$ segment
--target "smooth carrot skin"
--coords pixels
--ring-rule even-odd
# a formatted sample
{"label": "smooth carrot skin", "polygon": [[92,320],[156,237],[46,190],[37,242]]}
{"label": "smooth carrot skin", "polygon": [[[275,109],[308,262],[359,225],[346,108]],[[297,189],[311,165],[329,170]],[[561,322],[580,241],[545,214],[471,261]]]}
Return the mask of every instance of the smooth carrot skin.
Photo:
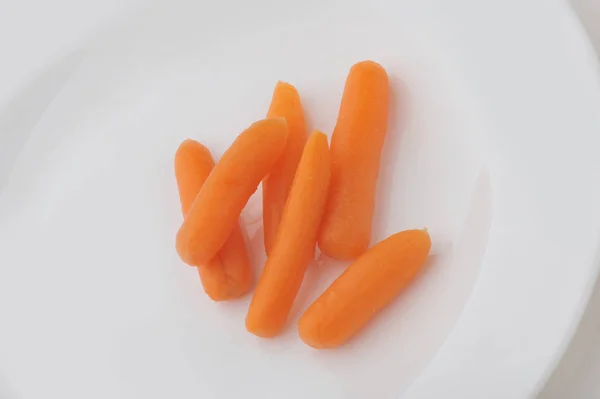
{"label": "smooth carrot skin", "polygon": [[319,247],[324,254],[343,261],[355,259],[367,250],[370,242],[377,179],[379,171],[380,156],[387,128],[389,87],[387,72],[378,64],[370,60],[353,65],[347,78],[336,125],[333,132],[331,143],[332,169],[330,191],[323,223],[319,237]]}
{"label": "smooth carrot skin", "polygon": [[326,135],[316,131],[310,135],[302,155],[282,217],[277,235],[254,294],[246,319],[246,327],[249,332],[261,337],[272,337],[277,335],[283,328],[308,266],[314,257],[317,234],[325,204],[330,174],[330,158]]}
{"label": "smooth carrot skin", "polygon": [[343,344],[359,331],[380,310],[395,298],[418,273],[427,259],[431,244],[430,238],[426,230],[408,230],[393,235],[377,244],[347,268],[330,286],[305,312],[299,320],[299,335],[306,344],[318,349],[335,347]]}
{"label": "smooth carrot skin", "polygon": [[184,216],[188,213],[197,195],[215,164],[209,150],[203,145],[195,140],[187,139],[181,143],[175,154],[175,172],[182,212]]}
{"label": "smooth carrot skin", "polygon": [[[239,223],[233,229],[229,237],[214,259],[203,265],[198,266],[199,275],[205,291],[212,300],[217,301],[232,299],[240,296],[247,292],[251,285],[251,273],[249,261],[244,239]],[[175,171],[183,216],[187,214],[193,202],[214,166],[214,161],[208,149],[201,144],[193,140],[185,140],[178,149],[175,156]]]}
{"label": "smooth carrot skin", "polygon": [[260,182],[270,171],[285,148],[288,128],[284,118],[269,118],[254,123],[250,127],[240,134],[213,169],[193,203],[177,235],[176,248],[183,261],[194,266],[205,264],[214,258],[229,236],[250,196],[255,192]]}
{"label": "smooth carrot skin", "polygon": [[205,291],[210,298],[215,301],[222,301],[237,298],[248,292],[252,284],[252,277],[248,255],[244,238],[241,228],[238,224],[234,228],[223,246],[219,251],[216,257],[211,260],[208,264],[198,266],[199,275]]}
{"label": "smooth carrot skin", "polygon": [[288,138],[284,152],[273,168],[270,174],[263,182],[263,211],[264,241],[266,253],[269,254],[274,241],[283,211],[306,140],[306,132],[304,114],[299,94],[294,86],[283,82],[278,82],[275,88],[267,117],[284,117],[288,124]]}

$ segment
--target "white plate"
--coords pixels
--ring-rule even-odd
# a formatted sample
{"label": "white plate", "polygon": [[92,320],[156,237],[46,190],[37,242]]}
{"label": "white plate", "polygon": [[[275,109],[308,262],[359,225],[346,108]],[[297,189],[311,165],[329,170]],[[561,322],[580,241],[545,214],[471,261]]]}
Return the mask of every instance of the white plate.
{"label": "white plate", "polygon": [[[596,154],[600,144],[600,90],[594,57],[577,24],[562,2],[540,1],[361,1],[245,2],[233,0],[205,5],[184,1],[154,5],[109,28],[96,40],[51,67],[0,114],[4,150],[0,173],[0,394],[24,398],[196,398],[201,397],[376,398],[523,398],[533,395],[551,371],[576,326],[597,273],[596,255],[600,222],[600,160]],[[294,326],[301,312],[343,268],[327,262],[310,269],[285,334],[268,342],[247,334],[242,326],[249,299],[217,305],[205,298],[194,270],[180,263],[174,250],[174,235],[181,221],[172,167],[173,153],[182,138],[197,138],[220,155],[240,130],[265,114],[276,79],[294,82],[303,98],[310,126],[329,133],[334,125],[345,76],[352,62],[373,58],[388,68],[394,92],[390,130],[383,156],[374,236],[375,241],[401,229],[427,226],[436,240],[445,243],[418,281],[353,341],[339,350],[317,352],[300,343]],[[257,275],[264,259],[255,196],[245,213]],[[11,124],[10,115],[27,108],[27,118]]]}

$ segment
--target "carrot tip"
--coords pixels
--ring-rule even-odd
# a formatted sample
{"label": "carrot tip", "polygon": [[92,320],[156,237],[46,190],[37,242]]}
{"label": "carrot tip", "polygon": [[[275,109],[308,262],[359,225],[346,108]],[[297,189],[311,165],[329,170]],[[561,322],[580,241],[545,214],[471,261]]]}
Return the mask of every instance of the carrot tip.
{"label": "carrot tip", "polygon": [[385,68],[380,64],[374,61],[370,60],[364,60],[354,64],[352,68],[359,66],[363,67],[367,67],[375,69],[383,70],[385,73]]}
{"label": "carrot tip", "polygon": [[267,328],[260,328],[260,326],[254,325],[257,323],[252,323],[247,320],[249,319],[246,319],[246,324],[245,322],[246,329],[247,331],[256,336],[262,338],[272,338],[276,336],[279,332],[279,330],[275,330]]}
{"label": "carrot tip", "polygon": [[319,136],[318,139],[321,140],[325,140],[327,143],[328,137],[327,139],[327,135],[320,131],[316,129],[312,131],[310,135],[313,136]]}
{"label": "carrot tip", "polygon": [[276,83],[276,87],[281,87],[290,88],[294,90],[295,90],[295,87],[291,84],[287,82],[283,81],[279,81]]}

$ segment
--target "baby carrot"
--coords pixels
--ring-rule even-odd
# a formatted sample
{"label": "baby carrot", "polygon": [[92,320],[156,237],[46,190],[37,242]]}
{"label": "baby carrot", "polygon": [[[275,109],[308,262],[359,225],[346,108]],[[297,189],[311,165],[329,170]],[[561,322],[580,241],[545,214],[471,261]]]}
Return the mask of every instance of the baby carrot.
{"label": "baby carrot", "polygon": [[278,334],[285,323],[304,276],[307,267],[313,258],[316,245],[316,239],[326,199],[330,173],[330,159],[326,135],[316,131],[310,135],[302,155],[282,217],[277,235],[254,294],[246,319],[246,327],[249,332],[261,337],[272,337]]}
{"label": "baby carrot", "polygon": [[331,143],[332,164],[330,193],[327,202],[324,220],[319,236],[319,248],[328,256],[342,260],[354,259],[366,251],[370,242],[372,218],[374,208],[375,192],[379,168],[380,156],[387,128],[389,87],[387,73],[377,62],[365,61],[356,64],[352,67],[347,78],[336,125],[333,132]]}
{"label": "baby carrot", "polygon": [[254,123],[250,127],[240,134],[213,169],[194,201],[177,235],[176,244],[177,250],[182,260],[191,265],[205,264],[213,258],[226,241],[235,225],[243,208],[261,181],[270,171],[272,167],[284,150],[287,137],[287,124],[284,118],[269,118]]}
{"label": "baby carrot", "polygon": [[[251,284],[251,272],[245,243],[239,223],[233,229],[229,237],[214,259],[203,265],[198,266],[198,271],[205,291],[212,300],[218,301],[236,298],[247,292]],[[214,166],[214,161],[208,149],[201,144],[193,140],[185,140],[178,149],[175,156],[175,172],[183,215],[185,216],[201,188]]]}
{"label": "baby carrot", "polygon": [[192,204],[201,188],[214,166],[214,161],[210,152],[205,146],[198,142],[190,139],[187,139],[181,143],[175,154],[175,172],[182,212],[185,218],[185,216],[191,208]]}
{"label": "baby carrot", "polygon": [[286,200],[293,181],[294,175],[306,141],[305,123],[303,110],[299,95],[294,86],[283,82],[278,82],[273,93],[271,104],[267,116],[271,117],[284,117],[287,121],[289,130],[287,142],[284,152],[273,168],[270,174],[263,182],[263,218],[265,251],[269,254],[274,241]]}
{"label": "baby carrot", "polygon": [[418,273],[427,258],[431,244],[429,234],[424,230],[410,230],[394,234],[373,247],[347,268],[330,286],[305,312],[299,320],[299,333],[302,340],[307,344],[317,349],[334,347],[343,344],[361,329],[379,310],[392,301]]}

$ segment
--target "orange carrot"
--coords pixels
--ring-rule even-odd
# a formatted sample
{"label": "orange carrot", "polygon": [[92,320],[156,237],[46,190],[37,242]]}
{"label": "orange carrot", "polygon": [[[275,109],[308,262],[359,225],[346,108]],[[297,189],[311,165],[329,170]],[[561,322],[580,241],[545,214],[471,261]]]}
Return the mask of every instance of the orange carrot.
{"label": "orange carrot", "polygon": [[[229,237],[214,259],[203,265],[198,266],[199,275],[205,291],[212,300],[219,301],[239,297],[249,290],[251,283],[251,274],[248,256],[242,231],[238,223],[233,229]],[[208,149],[201,144],[193,140],[185,140],[178,149],[175,156],[175,172],[183,215],[185,216],[191,207],[194,200],[214,166],[214,161]]]}
{"label": "orange carrot", "polygon": [[247,254],[246,245],[242,231],[239,224],[235,226],[227,240],[215,257],[208,264],[198,266],[199,275],[205,291],[210,298],[215,301],[220,301],[237,298],[248,292],[252,283],[252,278],[249,259]]}
{"label": "orange carrot", "polygon": [[269,254],[274,241],[289,191],[291,187],[296,169],[302,153],[306,138],[304,115],[299,95],[294,86],[283,82],[278,82],[273,93],[271,104],[267,116],[271,117],[284,117],[287,121],[289,130],[286,148],[269,175],[263,182],[263,218],[265,251]]}
{"label": "orange carrot", "polygon": [[283,151],[286,143],[288,128],[284,118],[270,118],[256,122],[239,135],[214,168],[194,201],[177,235],[176,246],[182,261],[194,266],[205,264],[213,258],[226,241],[237,222],[242,209],[261,181],[269,172]]}
{"label": "orange carrot", "polygon": [[175,172],[181,204],[182,214],[185,216],[191,208],[192,204],[201,188],[214,166],[214,161],[210,152],[205,146],[198,142],[190,139],[187,139],[181,143],[175,154]]}
{"label": "orange carrot", "polygon": [[389,84],[386,72],[377,62],[365,61],[354,65],[348,74],[337,121],[332,137],[331,146],[332,165],[331,174],[331,185],[322,228],[319,234],[319,248],[328,256],[342,260],[354,259],[366,251],[370,242],[372,218],[374,206],[376,184],[379,170],[380,156],[387,128]]}
{"label": "orange carrot", "polygon": [[317,349],[335,347],[343,344],[355,334],[381,309],[393,300],[418,273],[427,258],[431,244],[429,234],[424,230],[410,230],[394,234],[373,247],[347,268],[330,286],[305,312],[300,319],[298,328],[301,339],[307,344]]}
{"label": "orange carrot", "polygon": [[259,281],[246,318],[246,327],[249,332],[261,337],[273,337],[279,333],[285,323],[308,266],[314,256],[317,235],[326,199],[330,173],[330,158],[326,136],[318,131],[310,135],[302,155],[282,217],[274,244]]}

